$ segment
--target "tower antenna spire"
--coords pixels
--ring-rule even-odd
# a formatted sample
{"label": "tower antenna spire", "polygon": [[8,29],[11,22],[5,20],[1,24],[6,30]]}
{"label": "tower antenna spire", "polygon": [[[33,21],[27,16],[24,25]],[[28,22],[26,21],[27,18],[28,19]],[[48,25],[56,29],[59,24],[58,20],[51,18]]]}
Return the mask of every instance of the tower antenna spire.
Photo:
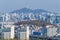
{"label": "tower antenna spire", "polygon": [[28,1],[29,0],[26,0],[26,8],[29,8]]}

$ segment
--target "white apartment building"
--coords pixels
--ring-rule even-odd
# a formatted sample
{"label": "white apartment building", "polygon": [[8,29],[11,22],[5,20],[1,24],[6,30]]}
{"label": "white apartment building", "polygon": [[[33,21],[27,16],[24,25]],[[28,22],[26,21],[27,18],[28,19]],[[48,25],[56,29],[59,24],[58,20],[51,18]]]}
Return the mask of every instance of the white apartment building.
{"label": "white apartment building", "polygon": [[29,40],[29,26],[28,26],[24,28],[22,28],[19,30],[18,31],[18,40]]}
{"label": "white apartment building", "polygon": [[12,26],[8,28],[3,28],[2,31],[2,35],[4,39],[14,39],[14,26]]}

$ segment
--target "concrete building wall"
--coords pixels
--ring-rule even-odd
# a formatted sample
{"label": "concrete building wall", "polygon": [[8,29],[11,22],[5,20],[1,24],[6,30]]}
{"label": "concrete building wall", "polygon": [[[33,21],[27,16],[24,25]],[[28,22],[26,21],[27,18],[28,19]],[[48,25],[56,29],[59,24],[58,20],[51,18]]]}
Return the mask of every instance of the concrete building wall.
{"label": "concrete building wall", "polygon": [[11,29],[11,39],[15,38],[14,37],[14,26],[12,26]]}
{"label": "concrete building wall", "polygon": [[12,33],[8,32],[4,32],[4,39],[10,39],[11,37],[10,33],[11,34]]}
{"label": "concrete building wall", "polygon": [[20,39],[22,40],[26,39],[26,32],[20,32]]}
{"label": "concrete building wall", "polygon": [[23,31],[19,30],[21,31],[17,33],[21,35],[18,35],[19,39],[22,40],[29,40],[29,33],[30,29],[29,31],[29,26],[24,27],[26,28],[26,31]]}
{"label": "concrete building wall", "polygon": [[27,26],[27,33],[26,31],[27,35],[27,40],[29,40],[29,26]]}
{"label": "concrete building wall", "polygon": [[53,27],[54,28],[48,28],[47,31],[47,35],[48,37],[52,37],[56,35],[57,33],[57,28]]}

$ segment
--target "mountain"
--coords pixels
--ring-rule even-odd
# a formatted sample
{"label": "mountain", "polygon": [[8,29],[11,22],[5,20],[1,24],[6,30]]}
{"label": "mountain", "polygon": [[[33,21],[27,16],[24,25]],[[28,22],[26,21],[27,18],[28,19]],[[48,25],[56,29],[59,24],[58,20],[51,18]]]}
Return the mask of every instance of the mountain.
{"label": "mountain", "polygon": [[[49,11],[47,11],[43,9],[33,9],[23,8],[21,9],[12,11],[12,12],[9,13],[17,16],[16,17],[19,15],[20,19],[23,20],[21,19],[26,20],[24,19],[31,20],[40,20],[40,17],[43,18],[41,17],[45,17],[43,16],[50,18],[48,16],[52,13]],[[42,20],[44,19],[41,19],[41,21]],[[48,13],[49,13],[49,14],[48,15]]]}
{"label": "mountain", "polygon": [[34,10],[26,8],[21,8],[23,9],[15,10],[9,13],[38,13],[47,12],[45,13],[50,12],[42,9],[34,9]]}
{"label": "mountain", "polygon": [[[44,22],[53,23],[51,24],[55,23],[54,24],[59,22],[60,23],[59,19],[60,21],[60,15],[56,13],[44,10],[45,9],[32,9],[24,8],[20,8],[22,9],[15,10],[11,12],[2,14],[1,16],[4,15],[4,21],[5,21],[9,22],[7,21],[11,22],[22,21],[35,20],[46,21]],[[0,19],[1,19],[1,18],[0,17]]]}
{"label": "mountain", "polygon": [[[41,21],[44,21],[52,24],[60,23],[59,19],[60,19],[60,14],[59,13],[55,13],[55,12],[48,11],[43,9],[28,9],[28,8],[21,8],[22,9],[15,10],[9,13],[11,13],[13,14],[16,13],[16,16],[18,16],[19,18],[16,18],[20,20],[41,20]],[[17,15],[17,14],[19,14]],[[18,15],[19,15],[19,16]],[[19,18],[20,18],[20,19]]]}

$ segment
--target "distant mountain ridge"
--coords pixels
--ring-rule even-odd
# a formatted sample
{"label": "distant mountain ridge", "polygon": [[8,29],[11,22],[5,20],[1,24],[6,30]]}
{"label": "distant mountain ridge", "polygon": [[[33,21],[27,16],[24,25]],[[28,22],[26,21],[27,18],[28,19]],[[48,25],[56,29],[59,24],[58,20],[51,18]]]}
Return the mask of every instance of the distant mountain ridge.
{"label": "distant mountain ridge", "polygon": [[49,12],[50,14],[50,12],[43,9],[34,9],[22,8],[23,9],[15,10],[9,13],[36,13],[47,12],[45,13]]}

